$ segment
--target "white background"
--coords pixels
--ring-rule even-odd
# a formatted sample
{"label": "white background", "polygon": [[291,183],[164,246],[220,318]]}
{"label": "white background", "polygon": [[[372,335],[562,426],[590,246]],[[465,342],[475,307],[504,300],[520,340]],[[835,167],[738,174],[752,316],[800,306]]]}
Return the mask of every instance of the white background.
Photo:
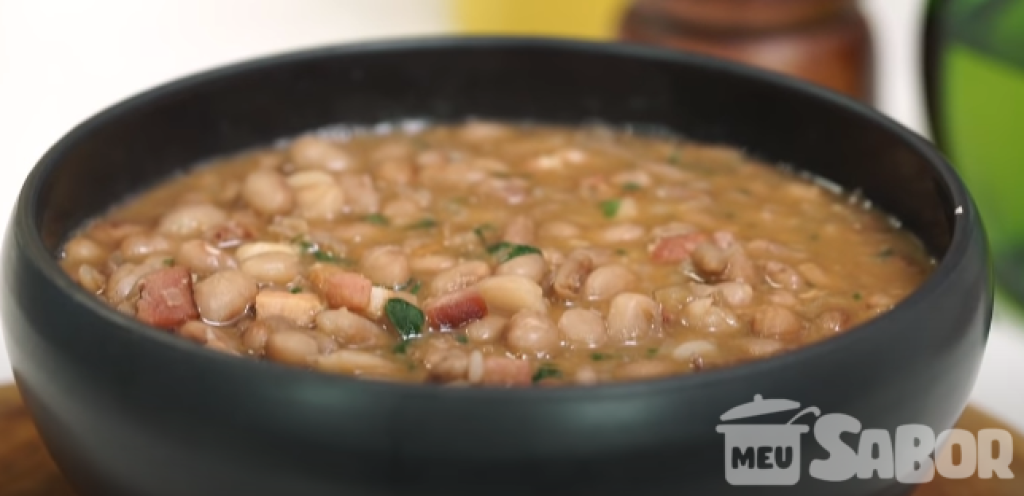
{"label": "white background", "polygon": [[[48,147],[67,130],[91,114],[127,96],[180,75],[248,57],[324,43],[397,36],[446,33],[451,27],[448,12],[442,0],[0,0],[0,175],[0,228],[5,228],[9,210],[30,167]],[[912,129],[926,133],[918,57],[922,0],[863,0],[863,5],[874,27],[879,74],[879,108]],[[1024,389],[1011,385],[1024,377],[1024,325],[1000,316],[993,328],[988,353],[972,401],[1024,430]],[[6,354],[0,340],[0,384],[12,380]]]}

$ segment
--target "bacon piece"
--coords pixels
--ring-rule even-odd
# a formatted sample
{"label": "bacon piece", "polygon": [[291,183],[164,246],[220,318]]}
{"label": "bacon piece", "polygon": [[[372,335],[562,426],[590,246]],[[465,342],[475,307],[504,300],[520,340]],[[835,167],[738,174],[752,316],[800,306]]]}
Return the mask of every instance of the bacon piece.
{"label": "bacon piece", "polygon": [[433,325],[443,328],[457,328],[472,321],[480,319],[487,315],[487,306],[485,300],[476,288],[468,288],[438,297],[425,303],[424,310],[429,322]]}
{"label": "bacon piece", "polygon": [[172,329],[183,324],[188,321],[196,319],[200,316],[193,297],[191,273],[184,267],[172,267],[162,269],[149,273],[140,280],[140,287],[141,297],[137,304],[137,318],[148,325],[164,329]]}
{"label": "bacon piece", "polygon": [[704,233],[697,232],[693,233],[672,236],[663,238],[658,240],[653,247],[651,254],[652,260],[658,263],[678,263],[688,258],[697,246],[709,239],[708,235]]}
{"label": "bacon piece", "polygon": [[532,380],[532,370],[529,361],[499,356],[485,356],[483,362],[483,371],[481,383],[485,385],[496,386],[527,386],[531,384]]}
{"label": "bacon piece", "polygon": [[324,296],[330,309],[346,308],[355,312],[365,312],[370,305],[372,285],[372,281],[360,274],[346,271],[337,267],[325,265],[315,265],[310,269],[309,276],[311,282]]}

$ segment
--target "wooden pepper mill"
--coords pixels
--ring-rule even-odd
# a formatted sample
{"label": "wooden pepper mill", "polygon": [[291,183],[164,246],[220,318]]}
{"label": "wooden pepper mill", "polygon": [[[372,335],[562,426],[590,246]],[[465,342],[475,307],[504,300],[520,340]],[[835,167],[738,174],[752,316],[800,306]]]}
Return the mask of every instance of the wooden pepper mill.
{"label": "wooden pepper mill", "polygon": [[620,39],[627,42],[653,45],[713,55],[784,73],[810,81],[848,95],[872,105],[874,96],[874,78],[871,33],[856,0],[634,0],[627,9],[620,28]]}

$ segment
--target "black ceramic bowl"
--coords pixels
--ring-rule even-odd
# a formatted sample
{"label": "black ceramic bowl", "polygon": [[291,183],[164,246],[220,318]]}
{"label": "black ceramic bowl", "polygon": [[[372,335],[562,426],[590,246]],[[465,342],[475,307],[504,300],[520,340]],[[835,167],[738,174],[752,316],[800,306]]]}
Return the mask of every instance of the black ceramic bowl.
{"label": "black ceramic bowl", "polygon": [[[909,422],[944,429],[953,425],[969,397],[985,344],[993,301],[985,238],[974,204],[950,166],[922,139],[871,110],[836,95],[778,76],[712,59],[630,47],[547,40],[497,39],[435,39],[333,47],[257,60],[187,78],[139,95],[88,120],[57,143],[31,172],[18,201],[3,248],[3,320],[17,382],[55,461],[84,496],[443,496],[761,494],[814,495],[902,494],[911,489],[890,479],[854,479],[839,483],[814,480],[806,465],[826,456],[811,432],[802,436],[799,485],[792,487],[733,487],[727,482],[725,436],[715,430],[723,413],[762,394],[857,417],[865,428],[893,429]],[[922,238],[941,263],[922,287],[888,314],[838,337],[779,357],[718,371],[649,382],[584,388],[521,390],[453,389],[362,381],[225,356],[146,327],[106,307],[63,274],[54,259],[70,230],[125,196],[201,160],[333,123],[370,123],[409,116],[451,121],[468,116],[573,123],[596,119],[616,124],[654,124],[697,139],[739,146],[767,160],[789,163],[864,192]],[[784,423],[794,411],[771,420]]]}

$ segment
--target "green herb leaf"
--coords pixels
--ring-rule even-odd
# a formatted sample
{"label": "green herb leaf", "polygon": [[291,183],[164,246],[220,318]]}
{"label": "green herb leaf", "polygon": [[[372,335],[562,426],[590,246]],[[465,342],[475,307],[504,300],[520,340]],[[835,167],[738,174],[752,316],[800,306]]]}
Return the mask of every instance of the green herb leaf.
{"label": "green herb leaf", "polygon": [[364,217],[364,221],[372,224],[384,226],[388,225],[389,223],[388,219],[384,216],[380,214],[371,214]]}
{"label": "green herb leaf", "polygon": [[163,260],[163,265],[167,267],[173,267],[175,264],[175,260],[172,258],[168,258]]}
{"label": "green herb leaf", "polygon": [[649,348],[646,354],[648,358],[652,358],[658,355],[660,349],[656,348]]}
{"label": "green herb leaf", "polygon": [[606,353],[595,352],[591,354],[591,359],[594,361],[603,361],[608,360],[614,358],[614,355]]}
{"label": "green herb leaf", "polygon": [[455,340],[460,343],[464,344],[468,343],[468,338],[464,335],[455,335]]}
{"label": "green herb leaf", "polygon": [[436,227],[438,225],[437,221],[431,218],[424,218],[408,226],[408,229],[428,229]]}
{"label": "green herb leaf", "polygon": [[886,259],[894,255],[895,251],[890,247],[886,247],[877,253],[876,256],[881,259]]}
{"label": "green herb leaf", "polygon": [[633,192],[638,191],[643,188],[640,184],[633,182],[628,182],[622,185],[622,190],[625,192]]}
{"label": "green herb leaf", "polygon": [[297,294],[302,292],[302,288],[300,287],[294,287],[290,289],[289,292],[293,294]]}
{"label": "green herb leaf", "polygon": [[622,256],[627,255],[627,250],[620,248],[618,249],[616,249],[615,252],[616,254]]}
{"label": "green herb leaf", "polygon": [[555,366],[551,364],[543,364],[536,371],[532,378],[532,382],[536,383],[548,378],[562,378],[562,372]]}
{"label": "green herb leaf", "polygon": [[614,218],[617,214],[620,207],[621,201],[617,199],[608,200],[602,201],[599,205],[603,214],[607,218]]}
{"label": "green herb leaf", "polygon": [[340,257],[324,251],[317,250],[312,253],[314,257],[317,261],[330,263],[335,264],[344,265],[348,265],[352,263],[350,260]]}
{"label": "green herb leaf", "polygon": [[485,247],[489,245],[488,244],[486,233],[489,231],[492,231],[496,229],[492,224],[482,224],[473,229],[473,231],[476,236]]}
{"label": "green herb leaf", "polygon": [[859,301],[862,299],[862,296],[860,292],[854,292],[852,296],[854,300]]}
{"label": "green herb leaf", "polygon": [[392,349],[392,353],[401,355],[406,353],[408,344],[412,341],[410,340],[404,340],[396,344]]}
{"label": "green herb leaf", "polygon": [[542,254],[541,250],[533,246],[516,244],[504,242],[502,242],[492,245],[487,248],[488,253],[496,256],[499,264],[503,263],[520,256],[532,254]]}
{"label": "green herb leaf", "polygon": [[409,292],[414,295],[418,295],[421,289],[422,283],[418,280],[409,288]]}
{"label": "green herb leaf", "polygon": [[384,310],[386,315],[392,324],[405,340],[420,334],[425,323],[425,316],[421,310],[414,305],[405,300],[398,298],[391,298],[386,302]]}

